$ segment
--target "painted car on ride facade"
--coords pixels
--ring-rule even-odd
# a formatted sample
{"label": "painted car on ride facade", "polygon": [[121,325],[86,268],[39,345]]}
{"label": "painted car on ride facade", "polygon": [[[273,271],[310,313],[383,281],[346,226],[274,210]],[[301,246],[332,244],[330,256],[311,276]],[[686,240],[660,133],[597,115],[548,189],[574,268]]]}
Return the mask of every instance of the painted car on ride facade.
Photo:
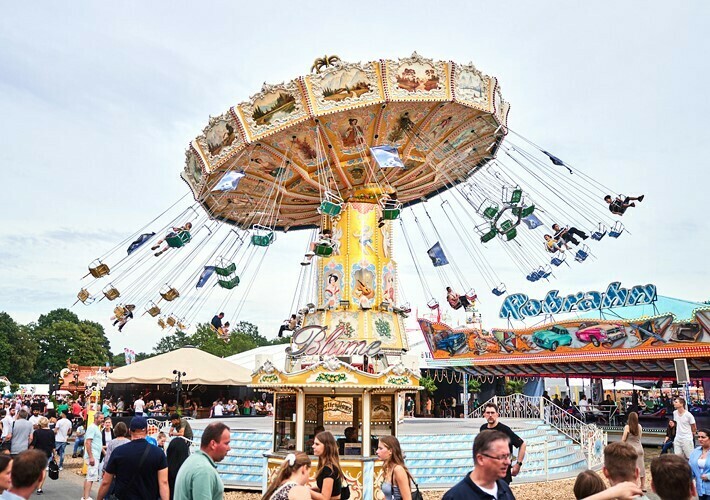
{"label": "painted car on ride facade", "polygon": [[627,333],[625,329],[622,325],[614,324],[600,324],[580,329],[576,331],[576,336],[578,340],[588,343],[591,342],[594,346],[598,346],[602,344],[608,344],[627,338]]}
{"label": "painted car on ride facade", "polygon": [[547,330],[540,330],[533,333],[532,340],[537,346],[554,351],[560,346],[569,346],[572,342],[572,337],[567,329],[560,326],[556,325]]}
{"label": "painted car on ride facade", "polygon": [[459,333],[449,332],[448,335],[443,335],[436,341],[435,345],[437,349],[445,350],[448,351],[451,356],[455,355],[457,350],[463,346],[466,342],[466,337],[465,333]]}

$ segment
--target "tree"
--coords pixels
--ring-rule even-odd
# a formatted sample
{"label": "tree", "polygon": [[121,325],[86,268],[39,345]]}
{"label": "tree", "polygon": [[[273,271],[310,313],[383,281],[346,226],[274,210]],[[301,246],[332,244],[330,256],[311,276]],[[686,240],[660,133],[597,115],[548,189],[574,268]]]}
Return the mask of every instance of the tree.
{"label": "tree", "polygon": [[[125,352],[121,352],[115,354],[111,353],[110,358],[110,365],[113,367],[121,367],[126,365],[125,356]],[[141,352],[135,354],[135,362],[150,358],[155,355],[153,354]]]}
{"label": "tree", "polygon": [[469,378],[468,383],[468,391],[469,393],[476,394],[480,393],[481,388],[482,384],[481,381],[475,378]]}
{"label": "tree", "polygon": [[509,395],[518,393],[522,393],[525,383],[521,380],[510,380],[510,379],[506,381],[505,389],[506,395]]}
{"label": "tree", "polygon": [[181,330],[177,330],[174,334],[168,335],[160,339],[153,349],[155,354],[161,354],[169,352],[176,349],[181,348],[187,345],[191,345],[191,337],[185,332]]}
{"label": "tree", "polygon": [[[13,347],[11,343],[11,339],[17,336],[19,332],[19,327],[15,321],[6,312],[0,312],[0,352],[5,353],[12,353]],[[12,374],[12,363],[9,356],[0,356],[0,375],[8,376]]]}
{"label": "tree", "polygon": [[20,325],[16,335],[10,336],[10,341],[13,347],[9,354],[12,370],[9,378],[13,381],[21,383],[27,382],[31,380],[36,366],[37,359],[39,354],[36,343],[32,338],[32,333],[31,328],[25,325]]}
{"label": "tree", "polygon": [[67,359],[71,358],[72,362],[81,365],[95,366],[102,365],[109,361],[110,351],[110,344],[101,325],[95,322],[79,320],[77,315],[66,309],[57,309],[39,317],[37,324],[30,325],[31,335],[38,347],[38,355],[33,378],[33,382],[45,382],[47,378],[47,371],[59,371],[67,365]]}

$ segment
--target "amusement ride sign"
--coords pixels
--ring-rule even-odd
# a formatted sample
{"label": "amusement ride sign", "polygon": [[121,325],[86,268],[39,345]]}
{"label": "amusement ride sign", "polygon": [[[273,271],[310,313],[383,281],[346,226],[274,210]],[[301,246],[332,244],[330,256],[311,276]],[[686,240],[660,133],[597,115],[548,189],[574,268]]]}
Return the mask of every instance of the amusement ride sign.
{"label": "amusement ride sign", "polygon": [[379,353],[381,346],[381,341],[375,341],[368,344],[365,340],[352,340],[344,338],[347,334],[345,326],[338,326],[328,335],[326,326],[310,325],[297,330],[293,334],[290,347],[286,347],[286,353],[292,356],[309,356],[313,355],[322,356],[329,355],[338,357],[343,356],[364,355],[371,357]]}
{"label": "amusement ride sign", "polygon": [[581,312],[600,309],[650,304],[655,303],[657,296],[656,286],[651,284],[634,286],[630,289],[622,288],[620,282],[611,282],[604,293],[595,291],[579,292],[562,297],[557,290],[549,291],[542,301],[533,299],[524,294],[512,294],[507,297],[500,308],[499,318],[511,318],[515,320],[521,320],[525,317],[537,316],[543,314],[557,314],[577,311]]}

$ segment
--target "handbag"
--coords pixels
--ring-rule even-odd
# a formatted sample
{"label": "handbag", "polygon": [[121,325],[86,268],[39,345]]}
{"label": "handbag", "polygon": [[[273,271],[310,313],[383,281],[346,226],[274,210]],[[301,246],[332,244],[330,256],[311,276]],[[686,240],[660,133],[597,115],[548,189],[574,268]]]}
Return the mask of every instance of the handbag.
{"label": "handbag", "polygon": [[[415,489],[411,490],[411,496],[412,500],[423,500],[423,496],[419,489],[418,485],[409,471],[405,468],[405,472],[406,472],[408,477],[415,487]],[[392,482],[394,485],[394,470],[393,472]]]}
{"label": "handbag", "polygon": [[48,466],[48,474],[49,478],[53,480],[57,480],[59,477],[59,467],[55,460],[53,459],[49,461]]}

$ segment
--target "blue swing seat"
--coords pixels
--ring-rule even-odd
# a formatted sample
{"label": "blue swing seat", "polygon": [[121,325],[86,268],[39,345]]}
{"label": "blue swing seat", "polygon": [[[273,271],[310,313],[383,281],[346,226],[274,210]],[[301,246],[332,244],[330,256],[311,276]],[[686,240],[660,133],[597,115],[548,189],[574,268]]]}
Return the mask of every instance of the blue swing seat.
{"label": "blue swing seat", "polygon": [[497,296],[501,296],[506,293],[506,289],[505,285],[502,283],[496,287],[492,289],[492,293]]}
{"label": "blue swing seat", "polygon": [[590,236],[592,240],[599,241],[601,241],[603,237],[607,234],[607,230],[606,226],[600,223],[597,230],[593,232],[592,232]]}
{"label": "blue swing seat", "polygon": [[553,257],[550,262],[550,264],[555,266],[557,267],[561,265],[565,260],[564,258],[554,257]]}
{"label": "blue swing seat", "polygon": [[575,260],[580,263],[585,261],[588,258],[589,254],[589,249],[585,244],[585,246],[577,251],[575,255]]}
{"label": "blue swing seat", "polygon": [[609,231],[609,236],[613,238],[617,238],[622,234],[624,230],[624,226],[621,222],[617,222]]}

